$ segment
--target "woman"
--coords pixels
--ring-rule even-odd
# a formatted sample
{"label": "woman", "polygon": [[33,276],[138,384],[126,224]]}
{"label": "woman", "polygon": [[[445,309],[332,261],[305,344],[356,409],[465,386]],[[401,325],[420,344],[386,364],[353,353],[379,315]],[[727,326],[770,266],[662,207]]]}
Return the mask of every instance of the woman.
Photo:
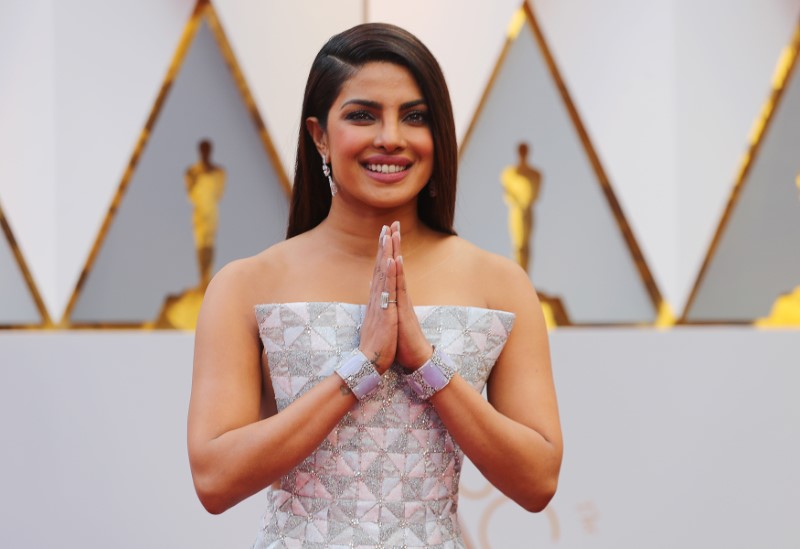
{"label": "woman", "polygon": [[[456,515],[458,479],[463,451],[497,488],[528,510],[541,511],[554,494],[561,461],[562,444],[545,327],[536,295],[524,271],[509,260],[481,251],[453,234],[457,156],[452,110],[442,72],[429,51],[411,34],[391,25],[366,23],[331,38],[315,58],[306,87],[287,240],[251,258],[234,262],[220,271],[209,286],[198,324],[188,438],[195,487],[205,508],[217,514],[270,485],[268,506],[255,547],[348,546],[463,547]],[[488,378],[488,402],[479,394]]]}

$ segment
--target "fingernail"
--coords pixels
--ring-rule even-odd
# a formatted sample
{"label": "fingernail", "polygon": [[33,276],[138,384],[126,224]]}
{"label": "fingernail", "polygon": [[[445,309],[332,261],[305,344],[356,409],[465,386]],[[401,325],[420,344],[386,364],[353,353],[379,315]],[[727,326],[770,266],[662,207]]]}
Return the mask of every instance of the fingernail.
{"label": "fingernail", "polygon": [[383,246],[384,245],[386,233],[388,229],[388,227],[384,225],[382,228],[380,235],[379,240],[380,245]]}
{"label": "fingernail", "polygon": [[397,261],[402,265],[403,265],[403,256],[401,255],[397,257]]}

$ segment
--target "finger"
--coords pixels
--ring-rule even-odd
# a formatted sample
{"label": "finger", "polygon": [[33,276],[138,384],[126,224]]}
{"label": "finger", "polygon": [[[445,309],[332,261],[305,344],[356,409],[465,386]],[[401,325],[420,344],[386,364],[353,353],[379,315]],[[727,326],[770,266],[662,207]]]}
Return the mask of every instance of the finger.
{"label": "finger", "polygon": [[393,248],[393,256],[396,260],[401,254],[401,235],[399,231],[391,232],[391,236]]}
{"label": "finger", "polygon": [[384,236],[380,255],[375,265],[371,287],[370,303],[380,306],[380,294],[386,290],[387,286],[386,280],[389,262],[389,258],[393,260],[392,241],[388,234],[388,226],[387,231]]}
{"label": "finger", "polygon": [[[389,234],[391,228],[384,225],[381,230],[378,240],[378,244],[376,252],[375,263],[375,269],[373,270],[373,274],[376,272],[380,264],[381,259],[384,254],[384,245],[385,235]],[[374,287],[374,275],[370,282],[370,288]]]}
{"label": "finger", "polygon": [[389,293],[389,299],[397,301],[397,271],[398,273],[397,262],[391,257],[387,259],[387,266],[385,290]]}
{"label": "finger", "polygon": [[392,237],[393,241],[394,251],[394,258],[396,259],[401,253],[400,248],[402,237],[400,229],[400,221],[396,221],[391,224],[390,229],[390,233]]}
{"label": "finger", "polygon": [[[387,255],[387,246],[391,246],[390,232],[390,228],[384,225],[379,237],[379,242],[373,273],[373,280],[374,282],[375,276],[385,272],[385,268]],[[389,251],[387,256],[391,256],[391,251]]]}
{"label": "finger", "polygon": [[[388,297],[387,299],[396,303],[397,298],[396,283],[396,272],[397,274],[396,260],[391,256],[393,255],[390,251],[385,259],[383,284],[381,285],[382,293],[386,293]],[[387,237],[387,247],[391,247],[390,244],[391,241]],[[389,302],[387,308],[391,307],[393,304]]]}
{"label": "finger", "polygon": [[[370,319],[370,325],[377,329],[382,346],[389,343],[385,337],[395,337],[391,334],[396,331],[396,327],[389,332],[385,331],[392,326],[396,326],[396,309],[390,309],[396,306],[396,261],[391,257],[386,257],[380,286],[376,283],[371,293],[365,317]],[[393,350],[396,344],[391,344]],[[387,247],[389,242],[387,238]]]}
{"label": "finger", "polygon": [[408,292],[407,292],[405,275],[404,271],[403,256],[399,255],[396,260],[397,267],[396,268],[397,273],[396,278],[397,299],[399,303],[402,299],[404,305],[410,304],[408,297]]}
{"label": "finger", "polygon": [[385,286],[384,289],[388,302],[383,314],[390,313],[394,316],[383,316],[384,319],[396,318],[398,311],[397,307],[398,303],[398,298],[396,289],[397,267],[397,263],[391,256],[387,261]]}
{"label": "finger", "polygon": [[378,243],[376,259],[380,258],[383,252],[384,240],[385,236],[390,233],[390,227],[383,225],[379,236]]}
{"label": "finger", "polygon": [[394,241],[390,234],[390,230],[388,228],[384,238],[383,254],[381,255],[380,265],[385,278],[385,276],[387,271],[388,263],[387,259],[394,258]]}

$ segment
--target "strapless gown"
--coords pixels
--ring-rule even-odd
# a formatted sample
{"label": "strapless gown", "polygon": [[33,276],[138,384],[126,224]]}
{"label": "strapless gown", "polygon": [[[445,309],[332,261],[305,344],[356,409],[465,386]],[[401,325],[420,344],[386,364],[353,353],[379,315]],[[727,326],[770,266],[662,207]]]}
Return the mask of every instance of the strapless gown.
{"label": "strapless gown", "polygon": [[[395,363],[382,377],[380,389],[354,405],[331,433],[311,455],[281,479],[279,489],[266,489],[267,506],[254,548],[310,548],[393,547],[464,548],[457,517],[458,487],[463,455],[441,421],[432,405],[419,399],[405,383],[401,367]],[[364,304],[302,303],[256,305],[259,330],[268,360],[271,379],[279,411],[332,373],[336,365],[358,345]],[[515,320],[512,313],[465,306],[422,306],[415,309],[426,338],[452,358],[460,376],[481,392]]]}

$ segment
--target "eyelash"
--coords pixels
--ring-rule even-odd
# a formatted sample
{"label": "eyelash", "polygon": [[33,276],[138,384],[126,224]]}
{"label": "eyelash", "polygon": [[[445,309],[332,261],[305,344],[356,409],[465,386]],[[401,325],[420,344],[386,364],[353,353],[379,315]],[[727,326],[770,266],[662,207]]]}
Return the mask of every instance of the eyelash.
{"label": "eyelash", "polygon": [[372,114],[367,111],[363,110],[356,110],[358,111],[353,111],[347,114],[345,118],[347,120],[359,122],[362,121],[370,121],[375,119]]}
{"label": "eyelash", "polygon": [[[429,123],[428,111],[416,110],[408,113],[403,117],[404,120],[416,125],[423,125]],[[358,110],[348,113],[344,118],[349,121],[360,122],[366,122],[375,120],[375,118],[369,111],[363,110]]]}
{"label": "eyelash", "polygon": [[417,110],[408,113],[404,118],[408,120],[412,123],[421,125],[428,124],[429,120],[428,112],[426,111]]}

